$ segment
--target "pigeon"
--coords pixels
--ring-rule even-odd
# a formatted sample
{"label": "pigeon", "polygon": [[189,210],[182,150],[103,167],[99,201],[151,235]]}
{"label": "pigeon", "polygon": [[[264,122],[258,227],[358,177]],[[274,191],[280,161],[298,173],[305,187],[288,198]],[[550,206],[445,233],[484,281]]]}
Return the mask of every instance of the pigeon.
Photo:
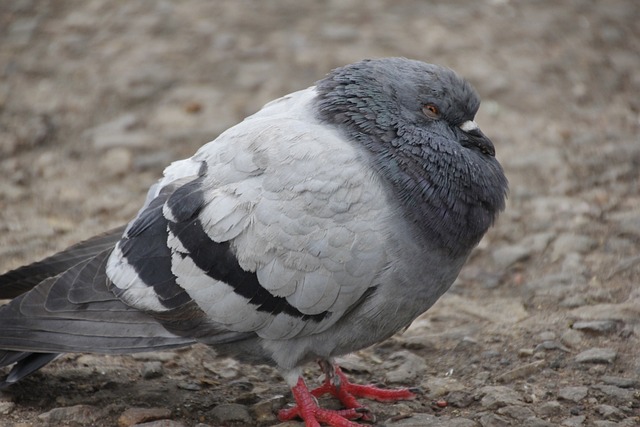
{"label": "pigeon", "polygon": [[[220,355],[234,357],[242,362],[276,366],[291,389],[295,405],[279,411],[280,420],[301,418],[307,426],[354,427],[373,417],[360,398],[390,401],[416,398],[415,388],[386,389],[351,383],[335,361],[336,357],[374,345],[407,327],[451,286],[469,255],[505,206],[508,184],[492,143],[473,121],[481,101],[471,85],[449,68],[404,58],[367,59],[333,70],[313,86],[279,98],[201,147],[191,158],[172,163],[149,190],[143,206],[129,224],[75,245],[62,252],[0,276],[0,299],[12,300],[0,308],[0,366],[12,366],[0,387],[7,387],[67,352],[116,354],[182,347],[204,342]],[[326,377],[322,385],[310,391],[302,377],[302,366],[317,361]],[[315,398],[325,393],[339,399],[345,409],[332,410],[321,408]]]}

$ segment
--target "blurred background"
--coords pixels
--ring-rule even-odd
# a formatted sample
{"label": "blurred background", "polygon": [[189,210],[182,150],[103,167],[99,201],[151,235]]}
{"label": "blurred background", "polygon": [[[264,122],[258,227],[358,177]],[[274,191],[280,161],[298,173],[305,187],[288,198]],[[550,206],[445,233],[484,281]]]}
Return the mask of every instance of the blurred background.
{"label": "blurred background", "polygon": [[[129,220],[141,205],[146,191],[171,161],[192,155],[198,147],[275,98],[313,84],[332,68],[365,58],[403,56],[451,67],[472,82],[484,101],[476,120],[494,143],[511,184],[508,208],[472,257],[453,290],[405,335],[357,357],[372,365],[377,352],[406,351],[423,361],[421,382],[443,377],[450,368],[461,389],[478,399],[506,373],[529,366],[505,384],[521,398],[519,404],[531,411],[518,416],[476,403],[458,407],[457,411],[479,425],[509,425],[533,418],[556,425],[637,425],[640,390],[606,382],[608,377],[639,378],[640,255],[640,3],[635,0],[464,0],[442,1],[377,0],[269,1],[112,1],[16,0],[0,2],[0,271],[6,271]],[[40,396],[40,405],[12,409],[15,418],[25,420],[57,405],[54,397]],[[563,387],[585,387],[585,395],[576,400],[562,398]],[[592,349],[609,351],[596,360],[582,361],[577,356]],[[598,384],[623,389],[605,392]],[[445,382],[444,396],[454,389]]]}

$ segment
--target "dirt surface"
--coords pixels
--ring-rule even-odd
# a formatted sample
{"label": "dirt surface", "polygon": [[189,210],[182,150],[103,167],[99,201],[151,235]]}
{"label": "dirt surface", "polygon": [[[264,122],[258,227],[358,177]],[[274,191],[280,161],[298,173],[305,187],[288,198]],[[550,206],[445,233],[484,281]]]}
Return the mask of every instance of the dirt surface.
{"label": "dirt surface", "polygon": [[[332,68],[367,57],[404,56],[447,65],[471,80],[484,100],[477,121],[494,142],[511,184],[508,208],[472,256],[452,290],[404,334],[345,359],[344,366],[355,381],[422,386],[424,393],[417,400],[389,405],[370,403],[383,425],[442,426],[639,426],[640,422],[640,8],[636,0],[589,1],[459,0],[448,2],[379,0],[170,2],[166,1],[14,1],[0,2],[0,272],[12,269],[131,219],[141,204],[146,191],[170,161],[189,156],[199,147],[270,100],[313,83]],[[150,421],[150,426],[232,425],[277,426],[273,411],[292,400],[287,387],[274,369],[221,360],[203,346],[186,350],[134,356],[68,355],[0,395],[0,426],[81,425],[111,426]],[[318,381],[318,367],[308,366],[308,381]]]}

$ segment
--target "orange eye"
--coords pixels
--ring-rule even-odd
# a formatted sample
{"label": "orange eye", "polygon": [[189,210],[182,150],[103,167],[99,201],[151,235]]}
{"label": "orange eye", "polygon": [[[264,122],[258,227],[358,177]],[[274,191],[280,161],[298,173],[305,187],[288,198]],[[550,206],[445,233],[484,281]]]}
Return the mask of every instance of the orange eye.
{"label": "orange eye", "polygon": [[439,119],[440,117],[440,112],[437,106],[436,106],[432,104],[427,104],[422,107],[422,111],[425,115],[427,117],[431,119]]}

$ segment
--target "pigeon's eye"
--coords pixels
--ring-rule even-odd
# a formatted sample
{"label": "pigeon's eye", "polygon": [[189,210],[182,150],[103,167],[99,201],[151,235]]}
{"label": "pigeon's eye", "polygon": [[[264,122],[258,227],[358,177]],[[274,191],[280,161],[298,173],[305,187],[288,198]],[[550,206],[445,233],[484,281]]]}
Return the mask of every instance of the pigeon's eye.
{"label": "pigeon's eye", "polygon": [[436,105],[432,104],[427,104],[422,107],[422,111],[425,116],[430,119],[439,119],[441,114],[439,109]]}

